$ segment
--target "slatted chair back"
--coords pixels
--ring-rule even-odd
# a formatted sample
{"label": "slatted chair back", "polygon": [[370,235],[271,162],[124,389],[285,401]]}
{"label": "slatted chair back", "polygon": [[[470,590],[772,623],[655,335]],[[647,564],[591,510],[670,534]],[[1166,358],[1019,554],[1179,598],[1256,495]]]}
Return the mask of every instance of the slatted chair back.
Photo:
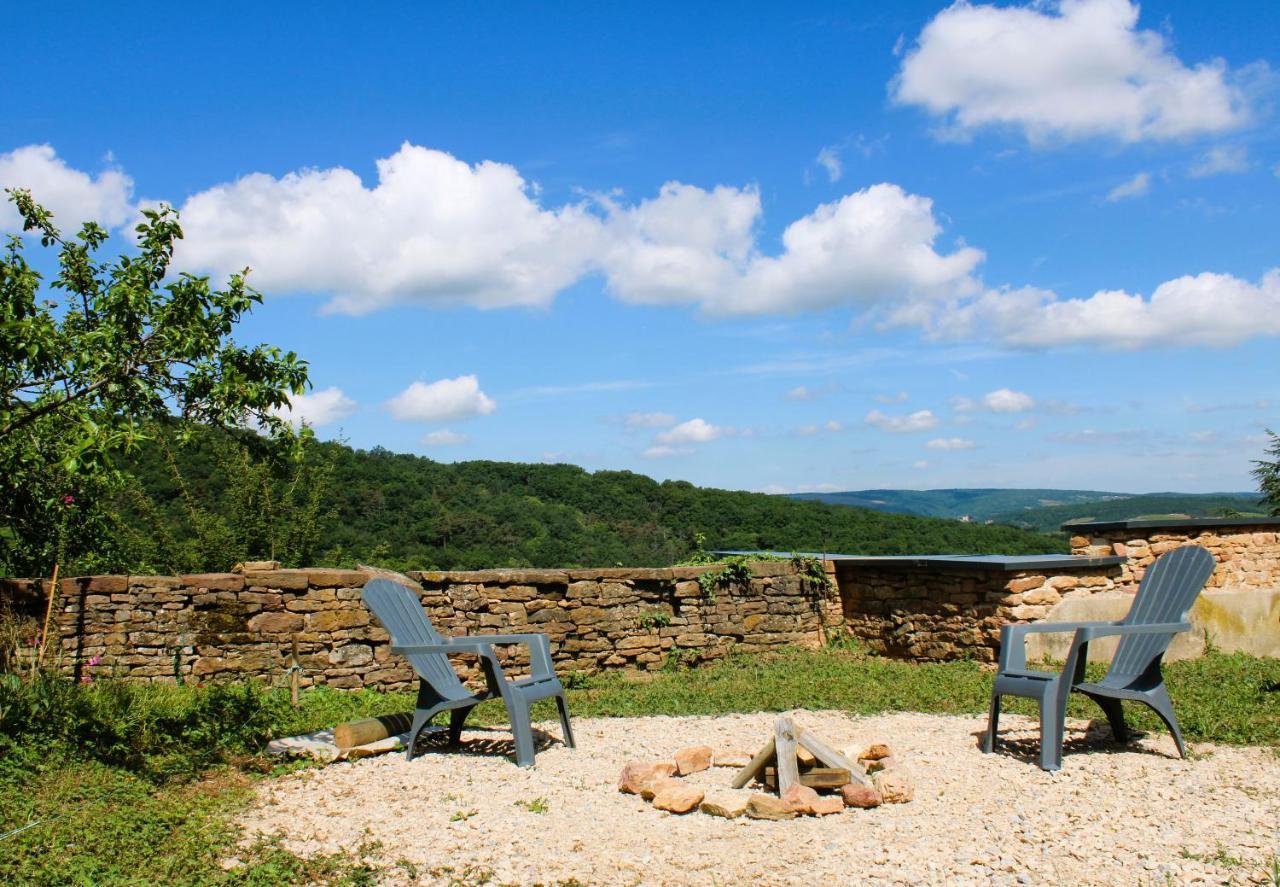
{"label": "slatted chair back", "polygon": [[[388,632],[394,646],[442,644],[444,639],[431,625],[416,593],[401,584],[387,579],[373,579],[364,586],[362,598]],[[459,698],[470,695],[460,681],[454,668],[444,653],[408,654],[407,659],[421,678],[427,681],[440,696],[446,698]]]}
{"label": "slatted chair back", "polygon": [[[1145,574],[1129,611],[1121,624],[1138,625],[1185,622],[1201,590],[1216,566],[1215,558],[1205,548],[1195,545],[1186,545],[1158,557]],[[1122,636],[1103,684],[1115,684],[1145,674],[1167,649],[1176,633],[1163,634],[1138,634]]]}

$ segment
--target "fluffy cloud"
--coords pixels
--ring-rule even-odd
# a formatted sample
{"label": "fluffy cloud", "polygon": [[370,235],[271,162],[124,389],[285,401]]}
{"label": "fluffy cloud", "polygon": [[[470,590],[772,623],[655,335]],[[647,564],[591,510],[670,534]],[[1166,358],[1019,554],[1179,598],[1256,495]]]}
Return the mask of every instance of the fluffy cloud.
{"label": "fluffy cloud", "polygon": [[330,307],[339,312],[362,313],[392,304],[469,305],[477,307],[544,306],[585,272],[601,237],[601,223],[580,204],[548,209],[540,206],[527,183],[511,165],[487,161],[470,165],[443,152],[405,143],[395,154],[377,161],[378,183],[367,188],[355,173],[344,168],[302,170],[277,178],[258,172],[191,196],[180,208],[186,237],[178,251],[178,263],[187,268],[221,275],[251,265],[254,285],[265,290],[334,293]]}
{"label": "fluffy cloud", "polygon": [[677,421],[676,416],[663,412],[642,413],[634,412],[627,415],[624,420],[624,424],[627,430],[634,430],[642,428],[663,428],[673,426]]}
{"label": "fluffy cloud", "polygon": [[788,390],[785,394],[786,399],[792,401],[808,401],[820,398],[840,390],[839,383],[831,382],[819,387],[811,387],[800,385]]}
{"label": "fluffy cloud", "polygon": [[900,391],[895,394],[878,394],[873,397],[878,402],[884,404],[889,404],[905,402],[909,399],[909,394],[905,391]]}
{"label": "fluffy cloud", "polygon": [[939,438],[931,440],[925,444],[926,448],[942,450],[956,450],[971,449],[976,446],[975,441],[967,439],[954,437],[952,438]]}
{"label": "fluffy cloud", "polygon": [[1175,55],[1161,33],[1137,28],[1139,7],[1127,0],[1050,0],[1022,6],[991,6],[957,2],[930,20],[905,58],[890,90],[898,103],[917,105],[943,121],[944,131],[959,137],[986,126],[1017,127],[1031,143],[1105,136],[1129,143],[1150,139],[1176,139],[1233,129],[1249,122],[1251,113],[1245,93],[1221,58],[1188,66]]}
{"label": "fluffy cloud", "polygon": [[313,427],[320,427],[343,419],[351,415],[357,409],[357,403],[345,395],[341,388],[329,387],[309,394],[293,395],[289,398],[289,406],[273,411],[279,416],[289,422],[296,428],[303,424]]}
{"label": "fluffy cloud", "polygon": [[978,400],[962,397],[952,399],[953,408],[958,412],[963,413],[981,411],[987,411],[999,413],[1013,413],[1029,411],[1035,407],[1035,400],[1028,394],[1006,388],[1002,388],[988,393]]}
{"label": "fluffy cloud", "polygon": [[669,430],[656,435],[655,439],[659,444],[674,445],[684,445],[698,443],[707,443],[732,433],[732,429],[713,425],[700,418],[693,418],[677,425]]}
{"label": "fluffy cloud", "polygon": [[610,291],[624,301],[650,304],[691,303],[715,315],[786,313],[846,306],[900,310],[903,303],[960,296],[979,289],[971,274],[984,257],[980,250],[965,246],[943,255],[933,245],[941,231],[928,198],[912,195],[893,184],[877,184],[822,206],[787,226],[782,235],[783,251],[774,257],[756,252],[754,228],[761,213],[758,191],[719,187],[709,192],[694,186],[667,184],[657,197],[630,209],[612,206],[609,224],[612,245],[601,261]]}
{"label": "fluffy cloud", "polygon": [[889,416],[878,410],[872,410],[863,418],[866,424],[886,432],[899,433],[919,432],[931,429],[937,426],[939,422],[938,418],[929,410],[921,410],[902,416]]}
{"label": "fluffy cloud", "polygon": [[1106,202],[1115,202],[1125,199],[1144,195],[1150,191],[1151,177],[1150,173],[1143,171],[1110,190],[1105,198]]}
{"label": "fluffy cloud", "polygon": [[1193,346],[1229,347],[1255,335],[1280,335],[1280,268],[1272,268],[1255,284],[1227,274],[1205,273],[1180,277],[1160,284],[1149,298],[1121,291],[1100,291],[1085,299],[1060,299],[1052,292],[1031,288],[990,292],[955,312],[939,328],[942,333],[989,336],[1009,346],[1034,349],[1065,346],[1090,345],[1121,349]]}
{"label": "fluffy cloud", "polygon": [[454,446],[463,444],[468,441],[468,436],[465,434],[445,429],[428,433],[421,438],[421,443],[427,446]]}
{"label": "fluffy cloud", "polygon": [[443,421],[477,415],[490,414],[496,409],[496,403],[481,390],[476,375],[468,375],[450,379],[445,379],[429,383],[416,381],[385,404],[395,419],[419,421]]}
{"label": "fluffy cloud", "polygon": [[[54,223],[65,233],[75,233],[83,222],[95,221],[109,228],[119,227],[131,217],[134,211],[132,199],[133,181],[119,169],[109,168],[93,176],[68,166],[49,145],[28,145],[0,155],[0,188],[25,188],[31,191],[34,199],[54,214]],[[18,232],[21,228],[21,219],[11,204],[6,200],[0,202],[0,231]]]}
{"label": "fluffy cloud", "polygon": [[1189,174],[1194,177],[1204,177],[1222,174],[1246,173],[1250,167],[1247,148],[1243,146],[1218,146],[1207,151],[1198,162],[1189,169]]}

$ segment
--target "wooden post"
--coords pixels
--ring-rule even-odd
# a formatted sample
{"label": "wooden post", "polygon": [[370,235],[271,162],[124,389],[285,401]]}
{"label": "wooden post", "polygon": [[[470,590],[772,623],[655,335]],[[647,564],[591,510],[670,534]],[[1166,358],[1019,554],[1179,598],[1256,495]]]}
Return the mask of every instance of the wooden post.
{"label": "wooden post", "polygon": [[53,570],[40,644],[37,654],[36,664],[38,669],[43,663],[43,659],[48,637],[51,618],[59,588],[59,564],[55,564]]}
{"label": "wooden post", "polygon": [[748,765],[738,772],[730,786],[736,789],[743,788],[750,780],[758,774],[762,774],[768,763],[775,755],[775,740],[771,738],[767,744],[763,746]]}
{"label": "wooden post", "polygon": [[299,693],[300,665],[298,657],[297,637],[295,635],[292,640],[292,650],[290,672],[291,703],[293,708],[298,708],[300,704]]}
{"label": "wooden post", "polygon": [[797,743],[807,749],[824,765],[829,768],[837,768],[849,771],[853,781],[859,782],[865,785],[871,785],[870,780],[862,774],[861,768],[857,767],[842,754],[802,727],[795,727],[795,736]]}
{"label": "wooden post", "polygon": [[799,771],[796,753],[797,737],[797,729],[789,717],[779,717],[775,722],[775,742],[777,757],[778,790],[780,795],[785,793],[791,786],[799,783]]}

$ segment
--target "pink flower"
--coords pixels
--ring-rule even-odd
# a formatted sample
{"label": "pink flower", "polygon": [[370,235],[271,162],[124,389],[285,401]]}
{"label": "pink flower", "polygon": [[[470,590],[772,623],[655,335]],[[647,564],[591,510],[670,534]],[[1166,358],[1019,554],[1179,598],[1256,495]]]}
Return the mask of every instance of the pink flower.
{"label": "pink flower", "polygon": [[88,667],[92,667],[96,666],[100,663],[102,658],[101,653],[90,658],[86,663]]}
{"label": "pink flower", "polygon": [[64,495],[61,500],[64,505],[70,505],[75,503],[75,498],[70,495]]}

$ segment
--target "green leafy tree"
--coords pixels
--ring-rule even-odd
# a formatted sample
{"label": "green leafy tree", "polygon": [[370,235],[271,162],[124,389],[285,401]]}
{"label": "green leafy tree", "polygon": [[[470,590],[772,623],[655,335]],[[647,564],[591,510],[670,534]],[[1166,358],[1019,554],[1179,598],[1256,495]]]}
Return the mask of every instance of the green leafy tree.
{"label": "green leafy tree", "polygon": [[75,237],[65,238],[53,224],[52,216],[23,189],[7,191],[23,221],[23,229],[56,255],[57,273],[46,287],[43,275],[27,262],[23,237],[11,236],[0,259],[0,569],[12,573],[43,574],[56,561],[90,569],[110,566],[114,541],[109,503],[118,496],[125,480],[114,459],[143,439],[149,423],[177,416],[179,430],[201,425],[236,427],[253,423],[278,438],[289,438],[289,426],[271,412],[307,386],[307,364],[296,355],[267,345],[239,346],[231,336],[238,321],[262,299],[237,273],[224,289],[214,289],[206,277],[169,273],[174,247],[182,235],[176,210],[147,210],[137,229],[137,251],[103,263],[96,256],[109,235],[99,224],[86,223]]}
{"label": "green leafy tree", "polygon": [[1266,433],[1271,440],[1264,453],[1268,458],[1255,461],[1255,466],[1252,473],[1259,483],[1259,489],[1264,503],[1270,510],[1271,514],[1280,516],[1280,435],[1268,429]]}

